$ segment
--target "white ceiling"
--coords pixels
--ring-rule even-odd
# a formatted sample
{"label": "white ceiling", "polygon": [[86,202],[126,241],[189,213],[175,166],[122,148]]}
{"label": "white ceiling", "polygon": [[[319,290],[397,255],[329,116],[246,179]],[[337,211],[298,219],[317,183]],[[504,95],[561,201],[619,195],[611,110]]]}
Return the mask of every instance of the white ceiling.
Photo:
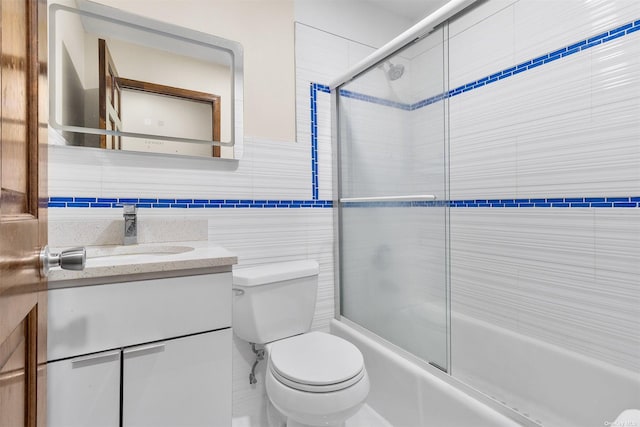
{"label": "white ceiling", "polygon": [[450,0],[365,0],[383,9],[385,9],[408,20],[412,24],[417,22],[448,2]]}

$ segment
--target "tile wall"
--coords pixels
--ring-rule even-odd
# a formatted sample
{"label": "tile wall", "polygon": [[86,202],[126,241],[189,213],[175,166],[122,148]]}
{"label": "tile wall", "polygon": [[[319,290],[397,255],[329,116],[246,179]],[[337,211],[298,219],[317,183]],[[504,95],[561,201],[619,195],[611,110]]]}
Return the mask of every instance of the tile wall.
{"label": "tile wall", "polygon": [[[499,346],[479,345],[471,350],[465,343],[474,333],[467,320],[452,320],[452,374],[548,425],[602,425],[640,401],[640,221],[640,36],[640,3],[629,1],[595,2],[581,1],[541,2],[523,0],[485,3],[450,25],[450,117],[451,281],[452,311],[492,325],[504,331],[554,349],[548,358],[522,347],[498,351]],[[592,363],[578,375],[555,368],[564,365],[565,357]],[[594,384],[598,371],[610,371],[610,382]],[[620,371],[635,387],[615,386]],[[602,386],[610,389],[608,399],[600,396]]]}

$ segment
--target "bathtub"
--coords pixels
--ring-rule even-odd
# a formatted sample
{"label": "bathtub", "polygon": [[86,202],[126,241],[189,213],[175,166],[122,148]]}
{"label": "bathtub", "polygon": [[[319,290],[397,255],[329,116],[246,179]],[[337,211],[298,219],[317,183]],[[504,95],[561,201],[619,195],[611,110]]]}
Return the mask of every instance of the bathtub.
{"label": "bathtub", "polygon": [[[401,355],[402,351],[395,351],[368,332],[348,320],[331,320],[330,332],[355,344],[362,351],[371,383],[371,391],[366,403],[395,427],[499,427],[506,426],[593,427],[617,425],[614,420],[625,409],[636,409],[640,400],[640,373],[626,371],[560,348],[460,314],[452,313],[452,366],[455,377],[450,376],[427,364]],[[492,396],[479,392],[462,381],[466,381]]]}
{"label": "bathtub", "polygon": [[433,367],[427,366],[423,367],[410,361],[354,328],[349,321],[340,321],[333,319],[330,325],[330,332],[355,344],[363,354],[367,371],[371,382],[371,390],[367,400],[368,405],[395,427],[508,427],[523,426],[526,422],[518,422],[500,413],[441,378],[446,375]]}
{"label": "bathtub", "polygon": [[472,384],[495,398],[532,416],[546,427],[599,427],[613,425],[630,427],[637,424],[614,424],[615,420],[624,410],[640,408],[640,373],[626,370],[540,340],[470,317],[453,312],[452,317],[452,359],[453,375],[462,381]]}

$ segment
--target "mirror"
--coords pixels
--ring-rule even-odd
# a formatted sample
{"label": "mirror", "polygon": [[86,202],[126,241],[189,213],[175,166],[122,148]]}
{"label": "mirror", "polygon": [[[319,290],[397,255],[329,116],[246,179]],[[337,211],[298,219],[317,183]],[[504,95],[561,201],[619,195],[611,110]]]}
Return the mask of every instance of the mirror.
{"label": "mirror", "polygon": [[50,123],[56,142],[70,145],[115,150],[240,159],[242,153],[242,78],[243,72],[242,49],[240,43],[142,17],[88,1],[78,0],[69,4],[51,4],[49,17],[50,87]]}

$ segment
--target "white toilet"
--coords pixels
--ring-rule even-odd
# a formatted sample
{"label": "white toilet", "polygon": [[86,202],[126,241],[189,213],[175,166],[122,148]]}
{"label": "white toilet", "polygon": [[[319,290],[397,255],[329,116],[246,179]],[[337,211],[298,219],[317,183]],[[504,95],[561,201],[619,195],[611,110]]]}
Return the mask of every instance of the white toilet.
{"label": "white toilet", "polygon": [[274,407],[286,418],[287,427],[314,426],[340,426],[362,406],[368,394],[370,387],[361,352],[353,344],[339,337],[321,332],[309,332],[315,309],[319,267],[317,262],[308,260],[272,264],[233,271],[233,287],[235,292],[233,310],[233,329],[236,335],[249,343],[264,344],[267,358],[266,385],[267,394]]}

